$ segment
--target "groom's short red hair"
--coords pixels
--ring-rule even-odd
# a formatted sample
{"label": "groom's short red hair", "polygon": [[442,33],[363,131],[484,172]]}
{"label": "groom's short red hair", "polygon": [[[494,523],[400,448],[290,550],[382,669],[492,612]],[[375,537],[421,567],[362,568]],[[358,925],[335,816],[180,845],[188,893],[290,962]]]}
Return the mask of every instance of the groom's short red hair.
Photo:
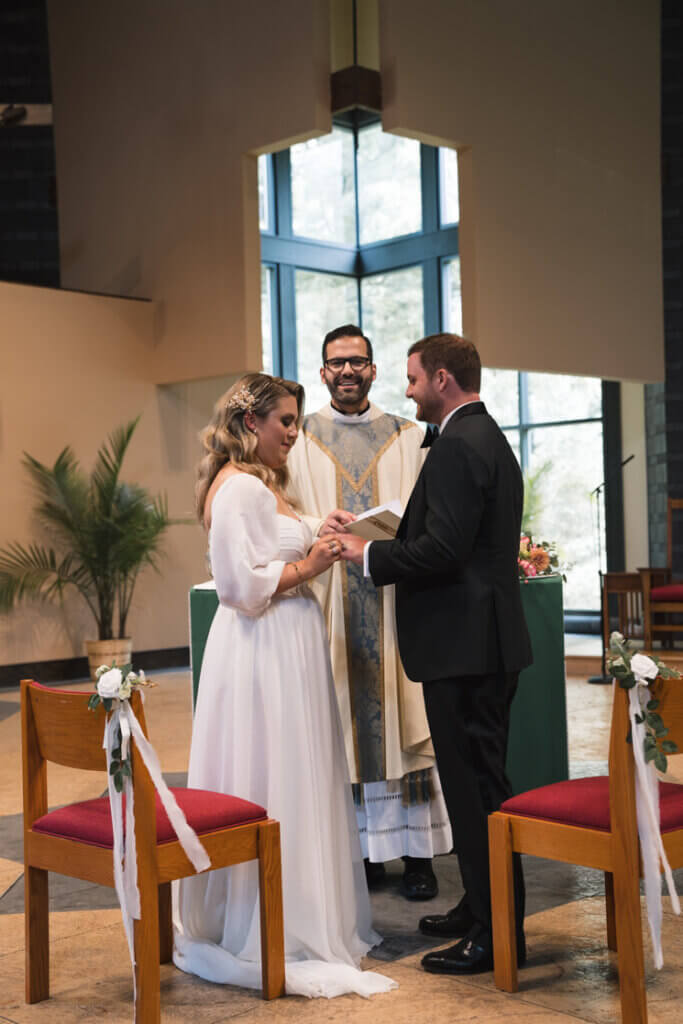
{"label": "groom's short red hair", "polygon": [[481,362],[477,349],[471,341],[452,333],[439,333],[424,338],[411,345],[407,355],[419,354],[421,364],[431,379],[437,370],[443,368],[453,376],[462,391],[472,393],[479,393],[481,381]]}

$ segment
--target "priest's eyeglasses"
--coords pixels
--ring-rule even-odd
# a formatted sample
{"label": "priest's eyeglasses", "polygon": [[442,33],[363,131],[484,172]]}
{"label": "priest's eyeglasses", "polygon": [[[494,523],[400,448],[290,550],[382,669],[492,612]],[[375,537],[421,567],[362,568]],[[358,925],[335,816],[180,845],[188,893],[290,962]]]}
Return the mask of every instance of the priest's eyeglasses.
{"label": "priest's eyeglasses", "polygon": [[325,367],[334,372],[342,371],[347,362],[353,371],[359,371],[365,369],[370,363],[370,359],[367,357],[354,356],[347,358],[334,358],[326,359],[324,363]]}

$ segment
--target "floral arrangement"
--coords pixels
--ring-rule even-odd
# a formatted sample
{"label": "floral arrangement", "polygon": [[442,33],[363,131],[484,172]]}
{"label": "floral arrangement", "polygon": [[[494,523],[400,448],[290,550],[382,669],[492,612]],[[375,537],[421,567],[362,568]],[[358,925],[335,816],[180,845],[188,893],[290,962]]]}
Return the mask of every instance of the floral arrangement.
{"label": "floral arrangement", "polygon": [[[88,709],[95,710],[101,702],[106,712],[110,712],[117,702],[128,700],[134,688],[157,685],[147,680],[144,671],[134,672],[130,663],[119,668],[114,661],[114,666],[102,665],[96,669],[96,692],[89,698]],[[109,768],[117,792],[123,792],[124,777],[131,777],[131,765],[128,750],[124,753],[122,749],[123,740],[120,725],[117,734],[117,745],[111,752],[111,760]]]}
{"label": "floral arrangement", "polygon": [[520,580],[526,582],[531,578],[541,576],[560,575],[564,576],[555,544],[544,541],[534,542],[531,536],[523,534],[520,539],[520,546],[518,558],[518,575]]}
{"label": "floral arrangement", "polygon": [[635,715],[635,721],[639,726],[643,725],[643,749],[645,762],[653,762],[656,769],[664,774],[667,770],[667,754],[677,753],[677,744],[665,738],[669,733],[658,711],[659,701],[652,696],[651,685],[658,677],[667,678],[681,678],[681,673],[674,669],[667,667],[658,657],[635,653],[635,644],[616,631],[610,635],[609,655],[607,659],[607,668],[610,675],[614,677],[622,688],[629,690],[639,684],[639,690],[647,691],[640,697],[640,712]]}

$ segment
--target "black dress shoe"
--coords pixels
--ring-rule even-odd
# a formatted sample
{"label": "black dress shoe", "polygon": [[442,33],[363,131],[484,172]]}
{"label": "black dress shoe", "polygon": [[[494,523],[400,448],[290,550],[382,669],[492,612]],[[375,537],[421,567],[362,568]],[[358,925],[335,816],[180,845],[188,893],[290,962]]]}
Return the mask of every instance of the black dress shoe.
{"label": "black dress shoe", "polygon": [[423,858],[404,857],[405,866],[401,884],[401,892],[406,899],[414,901],[424,901],[432,899],[438,894],[438,882],[434,873],[431,859]]}
{"label": "black dress shoe", "polygon": [[[481,973],[492,971],[494,966],[492,937],[490,932],[477,923],[460,942],[446,949],[429,953],[422,959],[422,965],[427,972],[440,974],[465,975]],[[518,939],[518,966],[523,966],[526,961],[526,943],[522,934]]]}
{"label": "black dress shoe", "polygon": [[367,857],[364,861],[365,872],[368,889],[375,889],[379,887],[384,883],[386,876],[386,870],[383,862],[371,862]]}
{"label": "black dress shoe", "polygon": [[459,938],[465,936],[476,922],[464,897],[458,905],[445,914],[435,914],[422,917],[419,922],[419,929],[423,934],[445,938]]}

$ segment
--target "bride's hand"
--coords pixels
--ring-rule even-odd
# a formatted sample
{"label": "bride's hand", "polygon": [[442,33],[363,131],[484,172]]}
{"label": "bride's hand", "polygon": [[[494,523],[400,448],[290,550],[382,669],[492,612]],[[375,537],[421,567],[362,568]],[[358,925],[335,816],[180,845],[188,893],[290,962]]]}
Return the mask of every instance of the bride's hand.
{"label": "bride's hand", "polygon": [[332,534],[345,532],[345,524],[355,521],[356,517],[354,514],[343,509],[334,509],[326,517],[319,531],[319,536],[322,537]]}
{"label": "bride's hand", "polygon": [[330,534],[322,538],[318,539],[312,546],[307,555],[305,561],[311,576],[316,576],[327,570],[333,563],[339,560],[342,550],[343,541],[335,534]]}

